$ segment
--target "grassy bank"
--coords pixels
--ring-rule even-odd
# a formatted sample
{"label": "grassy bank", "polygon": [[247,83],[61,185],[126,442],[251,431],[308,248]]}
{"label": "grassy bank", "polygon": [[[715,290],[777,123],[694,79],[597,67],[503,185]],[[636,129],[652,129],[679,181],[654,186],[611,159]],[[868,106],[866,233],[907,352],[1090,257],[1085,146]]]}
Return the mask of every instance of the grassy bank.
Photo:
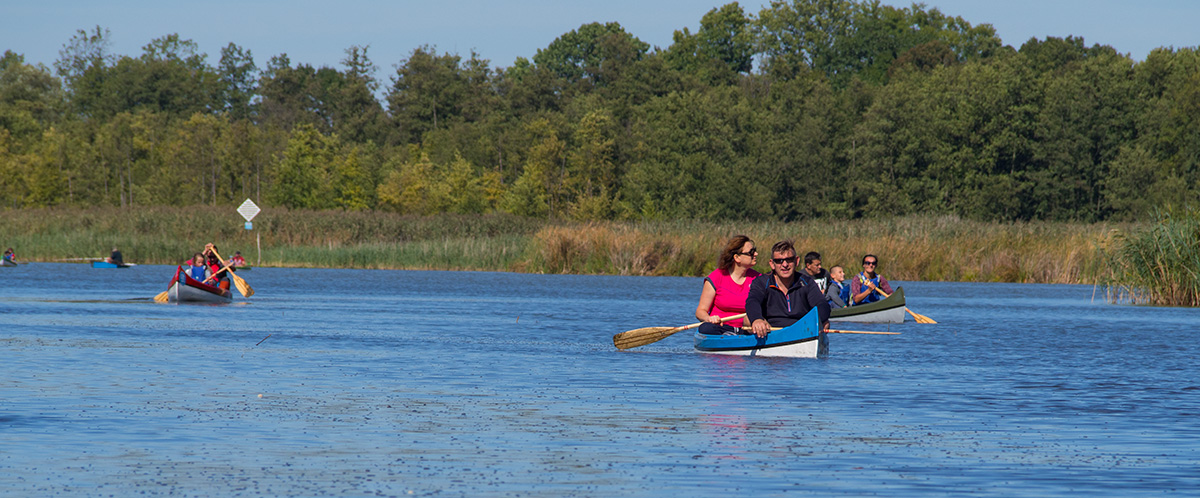
{"label": "grassy bank", "polygon": [[1179,209],[1160,212],[1156,223],[1130,230],[1114,231],[1110,246],[1103,248],[1109,265],[1099,280],[1107,288],[1109,301],[1172,306],[1200,306],[1200,212],[1194,209]]}
{"label": "grassy bank", "polygon": [[[861,255],[870,252],[882,258],[881,272],[896,280],[970,281],[1049,283],[1094,283],[1102,273],[1113,229],[1136,230],[1136,226],[1036,222],[1026,223],[987,223],[933,216],[873,220],[785,223],[717,223],[690,221],[644,223],[589,223],[549,222],[501,215],[412,217],[383,213],[318,212],[269,209],[256,217],[254,231],[243,230],[243,221],[232,208],[158,208],[6,211],[0,221],[0,245],[15,247],[21,260],[50,261],[105,256],[113,245],[120,247],[127,261],[148,264],[176,264],[210,240],[218,244],[226,258],[238,249],[254,264],[258,258],[256,236],[262,237],[261,265],[275,266],[517,271],[521,272],[698,276],[712,270],[719,247],[733,234],[747,234],[765,251],[778,239],[793,239],[801,252],[821,251],[826,268],[839,263],[856,272]],[[766,256],[759,263],[765,270]]]}

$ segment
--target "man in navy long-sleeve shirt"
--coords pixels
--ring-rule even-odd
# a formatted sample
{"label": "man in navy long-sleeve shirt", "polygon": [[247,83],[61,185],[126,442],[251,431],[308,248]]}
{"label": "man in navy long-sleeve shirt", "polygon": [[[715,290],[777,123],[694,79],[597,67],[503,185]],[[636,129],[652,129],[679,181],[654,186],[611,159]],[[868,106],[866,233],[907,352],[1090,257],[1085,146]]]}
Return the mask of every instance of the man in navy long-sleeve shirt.
{"label": "man in navy long-sleeve shirt", "polygon": [[781,241],[772,246],[771,272],[755,278],[751,283],[746,304],[747,319],[751,322],[752,331],[759,337],[765,337],[772,327],[786,327],[796,322],[813,308],[817,308],[821,330],[827,330],[830,311],[830,307],[818,286],[805,272],[796,272],[797,260],[795,248],[790,241]]}

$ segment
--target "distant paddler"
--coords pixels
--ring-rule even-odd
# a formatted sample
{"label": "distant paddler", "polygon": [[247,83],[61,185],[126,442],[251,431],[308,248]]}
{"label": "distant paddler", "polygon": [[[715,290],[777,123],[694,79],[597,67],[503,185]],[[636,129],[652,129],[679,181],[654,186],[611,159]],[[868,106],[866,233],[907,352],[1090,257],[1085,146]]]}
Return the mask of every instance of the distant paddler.
{"label": "distant paddler", "polygon": [[105,262],[119,266],[124,266],[123,257],[117,246],[114,246],[109,257],[105,258]]}

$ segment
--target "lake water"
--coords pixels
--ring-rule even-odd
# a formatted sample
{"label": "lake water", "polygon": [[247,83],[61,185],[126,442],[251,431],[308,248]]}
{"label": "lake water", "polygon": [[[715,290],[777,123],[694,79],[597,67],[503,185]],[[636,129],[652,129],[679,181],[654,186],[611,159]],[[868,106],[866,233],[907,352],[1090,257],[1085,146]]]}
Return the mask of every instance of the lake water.
{"label": "lake water", "polygon": [[[631,351],[614,350],[612,334],[645,326],[691,324],[701,279],[487,273],[256,268],[241,275],[258,293],[229,305],[158,305],[149,298],[164,290],[172,268],[157,265],[103,270],[77,265],[36,263],[0,271],[0,496],[705,496],[850,495],[1112,496],[1200,494],[1200,332],[1200,310],[1109,305],[1089,286],[903,282],[910,308],[941,323],[891,325],[900,335],[831,335],[830,354],[819,359],[725,357],[695,353],[689,331]],[[838,324],[838,328],[888,330],[887,326]]]}

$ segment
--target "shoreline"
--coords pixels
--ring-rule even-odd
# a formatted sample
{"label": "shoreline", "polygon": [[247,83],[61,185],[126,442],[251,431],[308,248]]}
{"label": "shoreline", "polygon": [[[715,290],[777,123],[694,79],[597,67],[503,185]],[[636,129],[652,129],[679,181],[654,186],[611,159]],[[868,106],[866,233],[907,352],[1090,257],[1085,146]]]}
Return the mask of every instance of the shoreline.
{"label": "shoreline", "polygon": [[[249,231],[232,207],[181,207],[9,210],[0,219],[0,233],[8,234],[0,245],[15,248],[19,259],[29,262],[64,262],[55,260],[106,256],[114,245],[122,251],[126,260],[143,264],[176,264],[207,242],[215,242],[226,257],[239,250],[254,266],[356,269],[431,270],[597,275],[700,276],[711,271],[723,242],[735,234],[748,234],[763,251],[777,240],[792,239],[801,255],[813,249],[821,253],[825,268],[841,265],[850,273],[858,270],[857,260],[869,252],[882,258],[881,273],[891,280],[923,281],[1099,284],[1105,269],[1105,254],[1117,235],[1145,227],[1137,224],[1033,222],[1007,223],[971,221],[951,216],[914,216],[884,219],[822,220],[762,223],[712,222],[688,220],[651,222],[578,222],[534,219],[498,214],[477,216],[441,215],[420,217],[381,212],[310,211],[268,208],[255,221],[255,230]],[[767,270],[766,259],[760,256],[759,271]],[[261,264],[256,248],[261,240]]]}

